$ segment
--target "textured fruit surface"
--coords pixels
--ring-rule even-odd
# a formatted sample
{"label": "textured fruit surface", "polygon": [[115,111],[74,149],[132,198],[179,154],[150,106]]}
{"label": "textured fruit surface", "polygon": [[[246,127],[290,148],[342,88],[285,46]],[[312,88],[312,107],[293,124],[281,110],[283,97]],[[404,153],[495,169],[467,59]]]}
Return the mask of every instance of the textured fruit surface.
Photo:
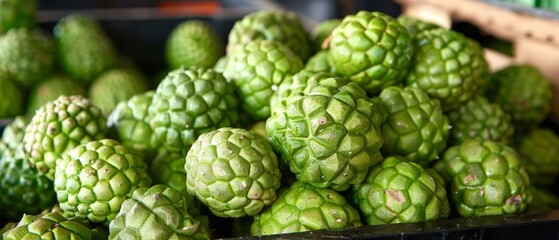
{"label": "textured fruit surface", "polygon": [[48,102],[56,100],[59,96],[64,95],[68,96],[75,95],[80,95],[85,96],[86,92],[85,88],[72,79],[64,75],[60,74],[52,74],[44,80],[34,86],[29,95],[29,99],[27,104],[27,111],[26,115],[30,118],[32,118],[36,110]]}
{"label": "textured fruit surface", "polygon": [[393,86],[384,89],[380,94],[379,98],[380,102],[379,109],[383,119],[381,126],[381,131],[384,141],[381,151],[384,156],[395,155],[403,156],[412,161],[424,166],[428,165],[431,161],[438,159],[438,155],[446,149],[446,141],[449,134],[450,127],[448,117],[444,115],[439,101],[435,99],[431,99],[422,89],[408,87],[402,88]]}
{"label": "textured fruit surface", "polygon": [[53,33],[56,44],[57,54],[61,67],[68,75],[85,85],[90,83],[101,73],[117,65],[117,54],[111,41],[96,20],[86,15],[78,14],[71,14],[59,20],[53,29]]}
{"label": "textured fruit surface", "polygon": [[139,75],[136,72],[117,68],[103,73],[93,81],[89,89],[89,97],[94,105],[99,107],[105,115],[108,115],[115,107],[119,102],[129,100],[132,96],[146,92],[148,88],[146,81]]}
{"label": "textured fruit surface", "polygon": [[542,186],[549,186],[553,184],[557,175],[559,174],[559,137],[551,129],[541,128],[537,128],[519,137],[516,149],[522,158],[522,162],[526,168],[532,184]]}
{"label": "textured fruit surface", "polygon": [[186,160],[184,155],[162,150],[164,151],[159,151],[159,152],[152,162],[150,166],[150,175],[153,180],[153,184],[162,184],[171,188],[179,192],[186,192],[186,174],[185,167]]}
{"label": "textured fruit surface", "polygon": [[180,193],[163,185],[155,185],[151,187],[145,187],[135,190],[131,198],[124,201],[119,213],[113,221],[109,224],[110,234],[109,239],[152,239],[156,240],[179,239],[210,239],[210,231],[207,225],[187,213],[189,207]]}
{"label": "textured fruit surface", "polygon": [[201,135],[193,145],[186,157],[185,169],[187,173],[186,183],[188,192],[195,195],[201,202],[207,206],[214,215],[221,217],[238,217],[255,215],[276,199],[276,191],[280,186],[281,174],[278,165],[277,157],[265,139],[247,130],[236,128],[221,128],[214,131]]}
{"label": "textured fruit surface", "polygon": [[17,220],[24,214],[38,214],[44,209],[53,205],[55,201],[55,193],[53,187],[53,182],[35,168],[31,166],[29,160],[24,156],[21,145],[16,149],[10,149],[3,153],[0,159],[0,209],[4,220],[12,221]]}
{"label": "textured fruit surface", "polygon": [[416,36],[417,51],[414,58],[414,62],[406,79],[406,85],[414,87],[420,88],[429,94],[433,98],[440,99],[443,110],[447,111],[455,109],[462,105],[474,97],[480,90],[484,83],[486,74],[488,70],[488,66],[483,54],[482,49],[478,43],[469,39],[460,33],[454,31],[441,28],[431,30],[423,31]]}
{"label": "textured fruit surface", "polygon": [[122,144],[131,149],[146,161],[146,163],[149,163],[154,155],[159,144],[156,140],[150,125],[149,107],[152,101],[154,91],[147,91],[147,92],[135,95],[126,101],[120,101],[107,118],[107,127],[116,131],[117,135],[117,140]]}
{"label": "textured fruit surface", "polygon": [[24,102],[24,94],[16,84],[9,80],[6,74],[0,73],[0,118],[9,118],[14,117],[22,113],[23,108],[25,103]]}
{"label": "textured fruit surface", "polygon": [[229,34],[228,39],[227,51],[228,55],[232,53],[235,48],[244,46],[248,43],[259,40],[268,40],[282,43],[305,62],[311,56],[313,51],[311,42],[309,37],[300,20],[295,12],[271,10],[262,10],[247,15],[235,23]]}
{"label": "textured fruit surface", "polygon": [[138,188],[150,186],[151,180],[145,162],[121,144],[110,138],[97,141],[93,141],[77,146],[57,162],[55,175],[54,186],[61,209],[71,215],[89,219],[91,222],[108,224],[117,215],[124,200],[131,197],[134,190]]}
{"label": "textured fruit surface", "polygon": [[301,71],[291,76],[286,77],[284,81],[278,86],[277,91],[275,91],[270,100],[270,106],[274,109],[274,105],[289,97],[289,96],[301,94],[308,85],[318,84],[322,80],[333,77],[333,75],[329,73],[323,72],[314,72],[306,70],[301,70]]}
{"label": "textured fruit surface", "polygon": [[333,63],[330,57],[328,50],[323,50],[318,52],[309,59],[305,64],[304,69],[307,70],[315,72],[324,72],[335,73],[335,68]]}
{"label": "textured fruit surface", "polygon": [[38,0],[4,0],[0,2],[0,35],[1,35],[11,29],[16,28],[26,28],[30,29],[36,26],[36,14],[38,6]]}
{"label": "textured fruit surface", "polygon": [[345,198],[337,192],[329,189],[319,189],[300,182],[295,182],[290,188],[282,191],[277,200],[260,214],[255,216],[255,220],[251,228],[251,234],[255,236],[285,233],[299,232],[326,229],[347,229],[362,226],[358,212],[346,202]]}
{"label": "textured fruit surface", "polygon": [[334,28],[340,24],[342,20],[340,19],[331,19],[321,22],[314,27],[313,28],[311,32],[311,39],[314,46],[315,51],[320,51],[324,47],[328,47],[328,45],[325,41],[331,34]]}
{"label": "textured fruit surface", "polygon": [[8,77],[16,82],[21,86],[28,87],[39,80],[52,71],[54,63],[54,43],[50,36],[38,30],[30,30],[23,27],[18,29],[13,29],[4,34],[0,39],[0,72],[4,72]]}
{"label": "textured fruit surface", "polygon": [[413,36],[414,36],[423,31],[439,28],[441,27],[433,23],[424,21],[410,16],[400,15],[397,19],[398,22],[407,29],[409,33]]}
{"label": "textured fruit surface", "polygon": [[187,20],[175,27],[167,40],[166,47],[166,60],[169,66],[173,69],[181,67],[198,67],[209,68],[213,67],[220,57],[224,56],[224,47],[220,41],[219,37],[211,25],[204,21],[196,20]]}
{"label": "textured fruit surface", "polygon": [[16,116],[18,117],[14,118],[12,122],[5,127],[3,132],[2,135],[2,141],[11,149],[15,149],[19,146],[22,146],[22,142],[24,137],[25,131],[25,129],[27,125],[27,120],[22,116]]}
{"label": "textured fruit surface", "polygon": [[51,213],[36,215],[24,215],[23,217],[16,227],[8,231],[2,235],[5,240],[36,239],[92,239],[92,232],[82,220],[76,218],[68,219],[57,212],[51,212]]}
{"label": "textured fruit surface", "polygon": [[289,163],[290,169],[296,176],[298,180],[319,188],[329,188],[339,191],[347,190],[351,184],[358,184],[362,182],[370,167],[380,162],[382,158],[380,151],[383,141],[380,131],[380,115],[375,105],[368,101],[365,91],[355,83],[345,80],[333,78],[328,78],[306,88],[302,94],[287,98],[275,105],[273,114],[267,121],[266,125],[269,142],[277,152],[281,152],[283,158]]}
{"label": "textured fruit surface", "polygon": [[514,128],[512,124],[510,115],[504,111],[500,105],[488,102],[488,100],[484,97],[479,96],[467,102],[454,111],[449,112],[449,117],[452,127],[450,137],[449,139],[450,145],[458,145],[468,139],[479,140],[500,141],[508,144],[513,137],[514,132]]}
{"label": "textured fruit surface", "polygon": [[443,219],[447,218],[450,211],[449,202],[447,198],[444,181],[437,172],[431,169],[425,169],[419,165],[400,156],[392,156],[383,160],[382,163],[372,168],[367,176],[366,180],[361,184],[354,186],[354,190],[361,212],[364,216],[366,222],[371,225],[394,223],[419,222]]}
{"label": "textured fruit surface", "polygon": [[445,164],[446,174],[452,179],[451,188],[452,198],[460,215],[466,217],[472,216],[514,214],[526,211],[530,197],[527,189],[530,185],[530,179],[524,167],[521,163],[518,154],[514,149],[500,142],[469,140],[460,145],[449,148],[444,154],[442,160]]}
{"label": "textured fruit surface", "polygon": [[508,113],[511,115],[515,130],[523,130],[531,128],[543,122],[552,109],[552,89],[549,82],[537,69],[532,66],[526,65],[513,65],[494,73],[489,84],[487,95],[488,99],[497,103]]}
{"label": "textured fruit surface", "polygon": [[404,27],[400,25],[397,21],[388,15],[378,12],[359,11],[356,15],[348,15],[343,20],[333,31],[329,47],[330,56],[334,64],[336,73],[358,83],[368,94],[376,94],[386,87],[399,84],[406,75],[411,64],[413,55],[415,50],[412,37]]}
{"label": "textured fruit surface", "polygon": [[224,57],[219,58],[213,67],[213,70],[217,72],[223,73],[224,72],[228,62],[228,58],[226,56],[222,56]]}
{"label": "textured fruit surface", "polygon": [[237,86],[238,90],[244,110],[255,120],[263,120],[269,117],[271,113],[270,104],[270,100],[274,92],[277,88],[287,77],[300,71],[303,67],[302,61],[292,52],[280,42],[264,40],[252,41],[241,47],[236,48],[229,56],[228,63],[223,75]]}
{"label": "textured fruit surface", "polygon": [[91,104],[90,100],[78,95],[76,96],[61,96],[55,100],[46,104],[37,110],[35,114],[26,128],[23,142],[25,152],[34,166],[40,171],[46,174],[50,179],[54,179],[55,166],[57,165],[57,161],[66,153],[78,145],[87,142],[104,138],[107,130],[105,120],[99,108]]}
{"label": "textured fruit surface", "polygon": [[153,97],[149,110],[151,117],[150,125],[154,131],[157,141],[162,143],[169,150],[186,154],[187,150],[201,134],[212,131],[221,127],[228,127],[236,124],[239,117],[236,110],[238,101],[233,89],[221,74],[211,69],[199,68],[193,68],[187,69],[181,68],[170,72],[167,76],[159,85]]}

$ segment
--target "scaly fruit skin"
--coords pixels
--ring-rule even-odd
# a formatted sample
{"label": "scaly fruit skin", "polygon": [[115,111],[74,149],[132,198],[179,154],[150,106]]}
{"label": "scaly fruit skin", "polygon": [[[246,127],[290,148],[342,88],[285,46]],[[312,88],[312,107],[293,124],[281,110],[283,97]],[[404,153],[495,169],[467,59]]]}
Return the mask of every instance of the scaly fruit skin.
{"label": "scaly fruit skin", "polygon": [[4,72],[8,77],[24,87],[28,87],[44,77],[52,71],[54,64],[54,44],[52,38],[37,30],[31,30],[24,28],[10,30],[0,38],[0,72]]}
{"label": "scaly fruit skin", "polygon": [[287,77],[300,71],[303,67],[302,61],[284,45],[280,42],[263,40],[253,41],[235,49],[229,56],[228,64],[224,72],[224,76],[235,84],[238,89],[244,110],[255,120],[264,120],[271,115],[270,100],[274,92],[277,88]]}
{"label": "scaly fruit skin", "polygon": [[228,55],[233,53],[234,49],[245,45],[251,42],[261,40],[268,40],[282,43],[301,59],[302,61],[306,61],[312,54],[312,45],[308,35],[296,13],[287,11],[262,10],[247,15],[235,23],[229,34],[228,39],[227,51]]}
{"label": "scaly fruit skin", "polygon": [[23,217],[16,227],[4,233],[2,236],[4,240],[36,239],[54,240],[59,239],[92,239],[92,230],[87,227],[83,220],[76,218],[67,219],[58,212],[51,212],[51,213],[36,215],[23,215]]}
{"label": "scaly fruit skin", "polygon": [[217,72],[222,73],[224,72],[228,62],[228,60],[227,56],[222,56],[224,57],[219,58],[213,67],[213,70]]}
{"label": "scaly fruit skin", "polygon": [[415,50],[413,39],[406,29],[402,26],[393,18],[383,13],[375,12],[360,11],[355,15],[347,15],[338,26],[333,30],[329,48],[330,57],[334,63],[336,74],[346,77],[360,85],[368,94],[377,94],[384,88],[401,83],[408,71],[410,67]]}
{"label": "scaly fruit skin", "polygon": [[551,129],[541,128],[537,128],[519,137],[516,149],[522,158],[521,159],[530,177],[531,183],[538,186],[551,186],[555,181],[555,179],[559,173],[559,137]]}
{"label": "scaly fruit skin", "polygon": [[16,116],[10,124],[6,126],[3,132],[2,137],[2,141],[11,149],[16,149],[17,147],[22,145],[23,140],[27,124],[27,120],[22,116]]}
{"label": "scaly fruit skin", "polygon": [[278,86],[277,91],[275,91],[270,100],[270,105],[273,109],[276,104],[289,97],[298,94],[303,93],[304,89],[309,85],[318,84],[322,80],[329,78],[334,77],[333,74],[328,73],[324,72],[314,72],[305,70],[301,70],[301,71],[291,76],[286,77],[284,81]]}
{"label": "scaly fruit skin", "polygon": [[156,240],[179,239],[210,239],[210,231],[208,226],[189,214],[187,209],[190,208],[181,194],[174,190],[163,185],[155,185],[151,187],[145,187],[135,190],[131,198],[124,201],[120,211],[114,220],[110,223],[109,228],[110,232],[109,239],[152,239]]}
{"label": "scaly fruit skin", "polygon": [[254,222],[251,227],[251,235],[256,236],[317,230],[328,229],[332,230],[337,229],[347,229],[362,226],[358,211],[356,210],[347,203],[344,197],[337,192],[329,189],[321,189],[299,182],[294,182],[289,189],[284,189],[280,194],[278,198],[272,205],[256,216]]}
{"label": "scaly fruit skin", "polygon": [[510,115],[504,111],[500,105],[489,102],[485,97],[479,96],[467,102],[454,111],[449,112],[450,123],[452,127],[449,141],[450,145],[458,145],[462,143],[467,139],[497,141],[507,143],[512,139],[514,132],[514,128],[512,124]]}
{"label": "scaly fruit skin", "polygon": [[0,73],[0,119],[5,118],[9,118],[14,117],[22,113],[24,106],[24,95],[20,88],[8,78],[6,74]]}
{"label": "scaly fruit skin", "polygon": [[153,97],[149,110],[151,118],[150,124],[156,137],[156,141],[160,142],[169,150],[176,152],[181,152],[185,155],[189,148],[200,135],[224,127],[228,127],[237,124],[239,118],[237,110],[238,101],[233,89],[221,74],[211,69],[199,68],[193,68],[187,69],[181,68],[170,72],[167,76],[159,85]]}
{"label": "scaly fruit skin", "polygon": [[451,189],[452,198],[460,215],[464,217],[474,216],[512,214],[524,212],[529,204],[530,195],[527,189],[530,185],[530,179],[515,150],[500,142],[469,140],[460,145],[449,148],[444,154],[442,160],[445,164],[445,171],[452,180]]}
{"label": "scaly fruit skin", "polygon": [[219,37],[211,25],[204,21],[198,20],[187,20],[176,26],[170,34],[166,44],[166,60],[168,64],[172,69],[176,69],[182,66],[187,68],[196,67],[210,68],[214,66],[218,59],[224,55],[224,47],[220,41]]}
{"label": "scaly fruit skin", "polygon": [[331,19],[321,22],[314,27],[311,32],[311,38],[316,52],[317,52],[328,46],[328,44],[325,45],[325,41],[331,34],[334,28],[339,25],[342,21],[341,19]]}
{"label": "scaly fruit skin", "polygon": [[469,39],[460,33],[454,31],[441,28],[420,32],[416,37],[417,51],[414,58],[414,62],[406,79],[405,85],[420,88],[429,94],[432,98],[436,98],[440,100],[444,111],[448,111],[456,109],[474,97],[480,90],[485,83],[485,77],[488,70],[487,63],[483,55],[483,51],[479,44]]}
{"label": "scaly fruit skin", "polygon": [[221,128],[214,131],[201,135],[187,154],[185,168],[187,175],[186,181],[188,193],[195,194],[200,201],[207,206],[214,215],[221,217],[233,217],[252,216],[257,214],[266,206],[276,200],[276,191],[280,186],[281,175],[277,158],[271,147],[265,139],[244,129],[234,128]]}
{"label": "scaly fruit skin", "polygon": [[38,0],[2,0],[0,3],[0,35],[7,32],[11,29],[18,28],[26,28],[31,29],[35,27],[36,23],[36,14],[38,7]]}
{"label": "scaly fruit skin", "polygon": [[61,67],[68,75],[77,80],[83,85],[87,85],[103,72],[115,66],[118,60],[116,52],[111,41],[96,20],[88,16],[79,14],[73,14],[65,17],[58,21],[53,30],[53,33],[57,49],[57,56],[60,62]]}
{"label": "scaly fruit skin", "polygon": [[3,216],[3,220],[9,221],[18,220],[24,213],[29,214],[38,214],[44,209],[52,206],[55,202],[55,193],[53,189],[53,182],[35,168],[31,166],[29,160],[25,157],[21,145],[16,149],[9,149],[4,153],[0,159],[0,210]]}
{"label": "scaly fruit skin", "polygon": [[330,57],[328,50],[323,50],[318,52],[314,55],[305,63],[304,70],[306,70],[316,72],[326,72],[334,74],[335,72],[335,67]]}
{"label": "scaly fruit skin", "polygon": [[36,110],[48,102],[52,101],[63,95],[69,96],[74,95],[80,95],[85,96],[86,92],[85,88],[79,84],[74,80],[64,75],[60,74],[52,74],[43,81],[35,85],[31,91],[29,98],[26,115],[30,118],[32,118]]}
{"label": "scaly fruit skin", "polygon": [[151,180],[145,162],[127,148],[114,140],[107,139],[93,141],[77,146],[59,160],[56,167],[54,186],[61,209],[71,215],[89,219],[91,222],[107,224],[117,215],[124,200],[131,197],[134,190],[138,188],[150,186]]}
{"label": "scaly fruit skin", "polygon": [[76,146],[90,141],[104,138],[107,130],[105,119],[100,109],[93,105],[88,99],[78,95],[68,96],[63,95],[39,108],[25,129],[25,133],[23,141],[25,152],[32,164],[40,171],[46,174],[49,179],[54,179],[54,171],[57,161],[67,152]]}
{"label": "scaly fruit skin", "polygon": [[277,152],[281,152],[283,158],[289,163],[291,172],[295,174],[298,180],[318,188],[330,188],[340,192],[349,188],[351,184],[358,184],[363,181],[369,168],[383,160],[380,151],[383,141],[380,131],[380,114],[373,103],[368,102],[365,91],[355,83],[345,80],[333,78],[321,80],[318,84],[312,84],[305,88],[303,93],[285,99],[275,106],[272,115],[267,121],[266,125],[269,142]]}
{"label": "scaly fruit skin", "polygon": [[93,81],[89,89],[89,93],[88,95],[94,105],[99,107],[105,115],[109,115],[119,102],[126,101],[132,97],[132,96],[146,92],[148,88],[147,82],[137,73],[130,70],[117,68],[110,70],[103,73]]}
{"label": "scaly fruit skin", "polygon": [[424,21],[410,16],[400,15],[396,20],[403,26],[405,27],[412,36],[414,36],[421,32],[428,30],[434,29],[441,28],[441,27],[433,23]]}
{"label": "scaly fruit skin", "polygon": [[399,156],[392,156],[383,160],[381,164],[373,167],[370,171],[365,181],[361,184],[354,186],[354,192],[361,211],[369,225],[373,225],[395,223],[422,222],[447,218],[450,212],[450,208],[445,189],[445,183],[438,173],[431,169],[425,169],[419,165],[413,162],[409,162],[406,158]]}
{"label": "scaly fruit skin", "polygon": [[489,84],[487,92],[488,100],[498,103],[505,111],[511,115],[516,130],[527,130],[536,126],[542,123],[550,112],[552,105],[552,89],[550,83],[535,67],[528,65],[513,65],[494,73]]}
{"label": "scaly fruit skin", "polygon": [[179,192],[187,192],[186,183],[187,174],[184,167],[186,162],[185,156],[184,155],[162,150],[157,155],[154,159],[150,167],[150,175],[153,180],[153,184],[162,184],[167,186]]}
{"label": "scaly fruit skin", "polygon": [[379,109],[383,119],[381,126],[381,131],[384,141],[381,151],[382,155],[399,155],[404,157],[423,166],[427,166],[429,163],[438,158],[439,153],[446,149],[446,143],[450,128],[448,117],[443,112],[440,103],[437,99],[432,99],[421,89],[408,87],[402,88],[393,86],[384,89],[380,94],[379,98],[380,102]]}
{"label": "scaly fruit skin", "polygon": [[114,109],[107,118],[107,127],[116,131],[118,137],[117,140],[124,145],[132,150],[145,160],[149,164],[156,151],[160,144],[157,142],[150,124],[151,119],[148,111],[155,91],[147,91],[147,92],[135,95],[128,100],[120,102]]}
{"label": "scaly fruit skin", "polygon": [[64,95],[51,102],[49,102],[38,109],[26,128],[23,141],[25,153],[29,158],[32,164],[41,172],[46,174],[49,179],[54,179],[55,166],[57,165],[57,161],[66,153],[78,145],[87,142],[104,138],[107,131],[105,119],[99,108],[91,104],[89,100],[79,95],[71,96],[64,96]]}

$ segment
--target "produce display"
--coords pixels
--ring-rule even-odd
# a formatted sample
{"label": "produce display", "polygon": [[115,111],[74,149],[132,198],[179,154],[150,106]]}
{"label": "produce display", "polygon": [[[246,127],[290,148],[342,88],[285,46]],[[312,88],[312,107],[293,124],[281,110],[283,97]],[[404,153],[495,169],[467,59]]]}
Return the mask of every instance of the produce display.
{"label": "produce display", "polygon": [[[212,25],[202,20],[184,20],[169,33],[161,55],[168,65],[162,76],[153,79],[119,50],[95,17],[74,13],[61,18],[50,32],[36,27],[36,2],[20,0],[20,4],[0,7],[0,119],[11,119],[0,138],[0,235],[6,239],[204,239],[302,232],[314,230],[345,230],[368,225],[411,223],[489,215],[510,215],[559,209],[559,199],[551,188],[559,174],[559,135],[542,123],[551,115],[553,91],[549,82],[534,66],[515,64],[491,73],[480,44],[462,33],[407,16],[395,18],[384,13],[364,11],[321,23],[307,30],[296,13],[282,10],[261,10],[246,15],[231,27],[227,44],[222,43]],[[17,18],[2,15],[7,11],[17,12]]]}

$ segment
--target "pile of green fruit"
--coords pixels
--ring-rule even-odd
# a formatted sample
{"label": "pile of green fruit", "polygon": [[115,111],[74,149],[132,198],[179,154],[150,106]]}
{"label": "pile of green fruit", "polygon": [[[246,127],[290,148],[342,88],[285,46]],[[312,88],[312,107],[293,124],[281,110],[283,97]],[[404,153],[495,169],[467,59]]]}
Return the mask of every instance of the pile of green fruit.
{"label": "pile of green fruit", "polygon": [[[214,237],[255,236],[327,229],[345,229],[368,225],[420,222],[459,217],[513,214],[559,208],[559,199],[549,191],[559,173],[559,136],[542,125],[550,113],[552,93],[549,83],[535,67],[517,64],[491,74],[480,44],[460,33],[405,16],[395,19],[383,13],[362,11],[338,20],[329,20],[307,32],[296,14],[284,11],[263,10],[246,15],[231,28],[227,46],[221,42],[211,25],[199,20],[184,21],[169,34],[165,54],[170,69],[154,90],[138,68],[119,54],[97,21],[78,13],[60,19],[51,35],[35,27],[34,14],[18,14],[18,20],[0,18],[0,118],[15,118],[4,130],[0,143],[0,224],[5,225],[0,231],[4,239],[206,239]],[[11,11],[37,11],[18,7]]]}

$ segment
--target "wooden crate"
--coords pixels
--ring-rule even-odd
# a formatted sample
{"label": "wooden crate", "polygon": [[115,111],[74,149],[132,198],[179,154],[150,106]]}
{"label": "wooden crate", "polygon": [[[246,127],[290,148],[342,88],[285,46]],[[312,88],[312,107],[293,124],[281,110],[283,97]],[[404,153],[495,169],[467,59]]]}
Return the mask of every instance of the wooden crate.
{"label": "wooden crate", "polygon": [[514,47],[512,57],[504,55],[489,49],[484,50],[492,70],[497,70],[511,64],[531,64],[538,68],[550,81],[554,90],[554,107],[552,111],[553,120],[559,120],[559,13],[550,11],[533,9],[500,1],[480,0],[395,0],[402,5],[402,14],[412,16],[436,23],[449,29],[454,21],[463,21],[473,24],[482,31],[498,38],[512,42]]}

